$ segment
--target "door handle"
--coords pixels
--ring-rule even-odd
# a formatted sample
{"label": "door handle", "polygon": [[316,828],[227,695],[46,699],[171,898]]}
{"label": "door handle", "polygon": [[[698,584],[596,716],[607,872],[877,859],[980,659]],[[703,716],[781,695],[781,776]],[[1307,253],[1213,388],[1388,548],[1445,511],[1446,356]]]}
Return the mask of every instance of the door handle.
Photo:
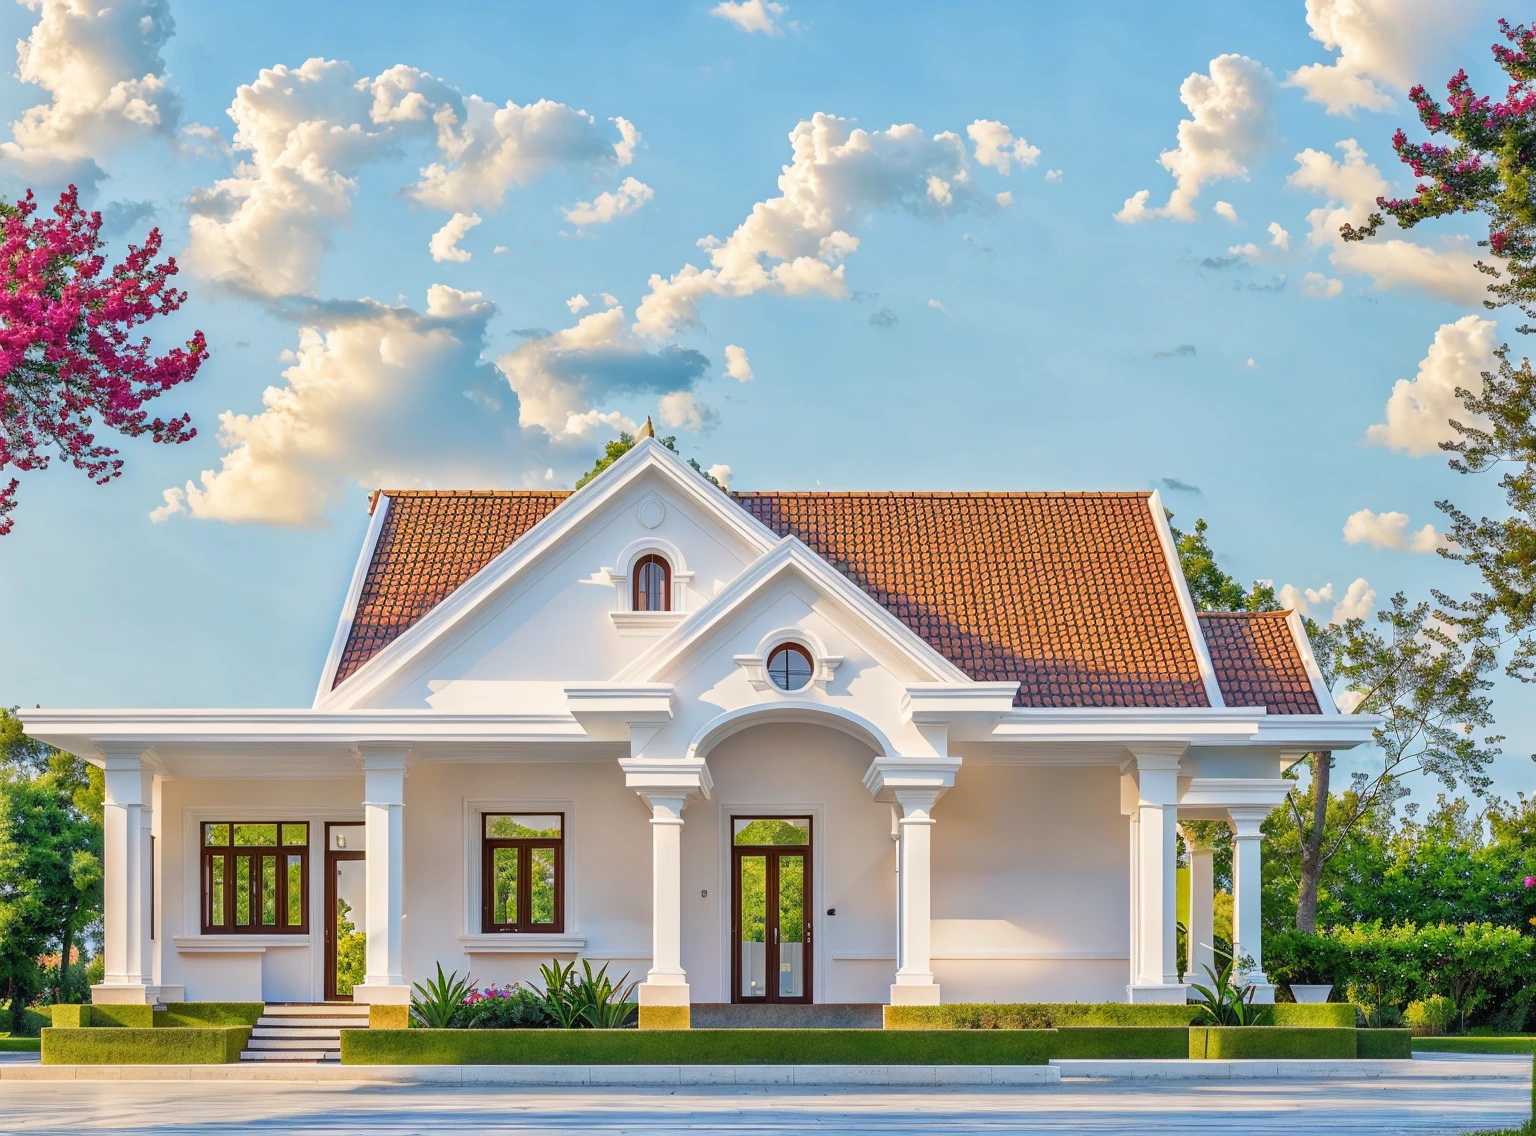
{"label": "door handle", "polygon": [[780,934],[779,930],[776,926],[773,930],[773,941],[775,945],[778,945],[780,941],[779,934]]}

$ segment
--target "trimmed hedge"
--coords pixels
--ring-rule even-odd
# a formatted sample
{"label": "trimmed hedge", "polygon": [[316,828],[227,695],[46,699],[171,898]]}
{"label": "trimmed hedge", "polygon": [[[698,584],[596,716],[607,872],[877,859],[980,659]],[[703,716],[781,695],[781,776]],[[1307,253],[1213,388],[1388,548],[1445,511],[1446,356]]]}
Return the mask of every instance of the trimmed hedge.
{"label": "trimmed hedge", "polygon": [[1297,1027],[1285,1028],[1241,1027],[1189,1027],[1187,1057],[1194,1059],[1220,1060],[1235,1059],[1354,1059],[1356,1055],[1356,1029]]}
{"label": "trimmed hedge", "polygon": [[549,1065],[724,1064],[765,1065],[809,1064],[936,1065],[1042,1065],[1055,1055],[1058,1042],[1055,1030],[992,1031],[787,1029],[657,1030],[522,1030],[343,1029],[340,1036],[342,1064],[379,1065],[449,1064],[545,1064]]}
{"label": "trimmed hedge", "polygon": [[0,1052],[39,1052],[41,1043],[39,1038],[6,1036],[0,1036]]}
{"label": "trimmed hedge", "polygon": [[933,1006],[886,1006],[884,1013],[885,1029],[938,1030],[996,1030],[1043,1029],[1067,1027],[1181,1027],[1191,1025],[1199,1015],[1198,1007],[1186,1005],[1125,1004],[1121,1003],[981,1004],[953,1003]]}
{"label": "trimmed hedge", "polygon": [[402,1004],[370,1004],[369,1013],[369,1027],[375,1029],[405,1029],[410,1027],[409,1006]]}
{"label": "trimmed hedge", "polygon": [[1410,1029],[1364,1029],[1356,1031],[1356,1056],[1361,1059],[1411,1059],[1413,1038]]}
{"label": "trimmed hedge", "polygon": [[91,1005],[57,1004],[51,1007],[52,1027],[57,1028],[84,1028],[91,1026],[92,1009]]}
{"label": "trimmed hedge", "polygon": [[42,1032],[42,1064],[131,1065],[221,1064],[237,1061],[251,1034],[250,1026],[223,1026],[219,1027],[162,1029],[126,1027],[99,1029],[45,1028]]}
{"label": "trimmed hedge", "polygon": [[153,1008],[146,1004],[102,1004],[91,1006],[89,1023],[91,1027],[148,1029],[154,1026],[154,1017]]}
{"label": "trimmed hedge", "polygon": [[1411,1037],[1412,1050],[1481,1054],[1536,1053],[1536,1035],[1505,1035],[1497,1036]]}
{"label": "trimmed hedge", "polygon": [[260,1002],[183,1002],[167,1004],[166,1009],[153,1015],[153,1027],[158,1028],[177,1028],[242,1025],[253,1026],[264,1011],[264,1004]]}
{"label": "trimmed hedge", "polygon": [[1270,1006],[1260,1016],[1258,1024],[1270,1024],[1278,1027],[1355,1028],[1357,1024],[1357,1008],[1351,1003],[1300,1004],[1289,1003]]}
{"label": "trimmed hedge", "polygon": [[1056,1029],[1051,1058],[1120,1060],[1133,1059],[1182,1059],[1189,1056],[1188,1027],[1079,1027],[1073,1026]]}

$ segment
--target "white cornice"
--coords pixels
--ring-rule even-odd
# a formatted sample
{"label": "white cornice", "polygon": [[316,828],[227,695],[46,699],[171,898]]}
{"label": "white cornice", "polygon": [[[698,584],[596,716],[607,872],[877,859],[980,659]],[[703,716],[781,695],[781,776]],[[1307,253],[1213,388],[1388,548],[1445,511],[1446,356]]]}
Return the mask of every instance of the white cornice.
{"label": "white cornice", "polygon": [[1318,665],[1300,613],[1292,608],[1287,614],[1287,624],[1309,679],[1316,699],[1323,714],[1338,714],[1337,706]]}
{"label": "white cornice", "polygon": [[1217,709],[1225,706],[1209,651],[1187,583],[1167,515],[1158,492],[1154,490],[1147,501],[1170,576],[1170,584],[1174,588],[1210,706]]}
{"label": "white cornice", "polygon": [[1264,708],[1012,708],[993,728],[992,738],[1003,741],[1074,741],[1130,744],[1140,741],[1186,742],[1192,744],[1244,744],[1255,737],[1265,716]]}
{"label": "white cornice", "polygon": [[343,605],[336,632],[321,674],[314,702],[317,706],[335,685],[335,677],[353,625],[357,606],[391,503],[390,498],[380,490],[374,505],[369,524]]}
{"label": "white cornice", "polygon": [[946,722],[957,716],[998,716],[1010,712],[1020,685],[1016,682],[967,682],[960,683],[907,683],[901,702],[901,711],[906,720],[918,723]]}
{"label": "white cornice", "polygon": [[1183,786],[1176,803],[1182,808],[1210,808],[1261,807],[1272,809],[1284,801],[1288,792],[1296,786],[1296,782],[1282,778],[1243,778],[1193,777]]}

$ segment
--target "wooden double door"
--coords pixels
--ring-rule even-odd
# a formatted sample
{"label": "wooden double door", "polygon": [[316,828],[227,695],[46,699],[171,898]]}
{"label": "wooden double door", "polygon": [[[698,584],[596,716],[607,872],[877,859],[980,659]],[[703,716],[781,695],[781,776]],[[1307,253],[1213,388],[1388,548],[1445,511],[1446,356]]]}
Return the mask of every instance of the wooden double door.
{"label": "wooden double door", "polygon": [[809,817],[733,817],[732,874],[732,1003],[810,1003],[813,999],[813,922],[811,822]]}

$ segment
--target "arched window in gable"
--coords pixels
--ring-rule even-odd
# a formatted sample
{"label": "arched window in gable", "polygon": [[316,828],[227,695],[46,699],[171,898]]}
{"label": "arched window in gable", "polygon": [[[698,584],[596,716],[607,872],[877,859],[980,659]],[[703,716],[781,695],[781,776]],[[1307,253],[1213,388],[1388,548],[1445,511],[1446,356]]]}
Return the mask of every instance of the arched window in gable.
{"label": "arched window in gable", "polygon": [[637,612],[648,611],[654,612],[671,610],[671,568],[667,561],[659,555],[649,554],[636,561],[632,572],[633,580],[633,596],[632,609]]}

